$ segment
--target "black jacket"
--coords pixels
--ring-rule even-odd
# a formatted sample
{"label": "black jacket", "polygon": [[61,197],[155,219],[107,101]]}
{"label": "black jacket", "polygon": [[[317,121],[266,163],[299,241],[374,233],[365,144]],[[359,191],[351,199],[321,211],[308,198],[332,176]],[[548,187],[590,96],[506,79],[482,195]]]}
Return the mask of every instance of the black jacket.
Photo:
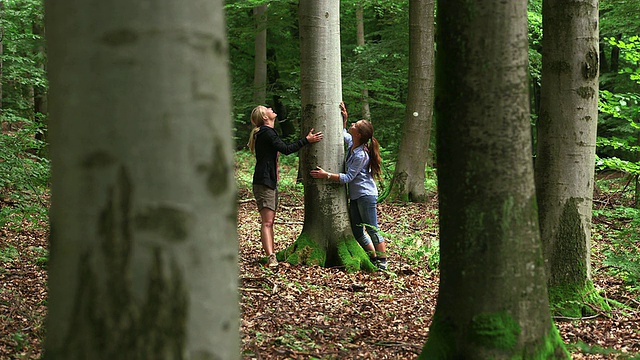
{"label": "black jacket", "polygon": [[256,133],[255,145],[256,163],[253,179],[253,184],[260,184],[276,190],[277,185],[277,156],[278,152],[287,155],[296,152],[303,146],[310,143],[305,137],[299,140],[288,144],[281,139],[275,129],[267,126],[261,126],[260,130]]}

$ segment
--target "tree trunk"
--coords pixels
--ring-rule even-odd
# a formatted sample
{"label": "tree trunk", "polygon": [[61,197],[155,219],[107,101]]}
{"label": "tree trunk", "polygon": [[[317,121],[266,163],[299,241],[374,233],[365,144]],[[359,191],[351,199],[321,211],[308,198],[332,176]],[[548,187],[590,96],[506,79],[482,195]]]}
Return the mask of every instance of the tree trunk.
{"label": "tree trunk", "polygon": [[438,39],[436,93],[436,110],[438,120],[437,135],[441,262],[441,275],[436,310],[421,359],[568,359],[569,355],[550,317],[537,219],[530,135],[528,86],[527,1],[440,0],[438,4]]}
{"label": "tree trunk", "polygon": [[[45,86],[34,86],[34,118],[36,122],[41,123],[44,129],[48,126],[47,92]],[[43,59],[37,66],[41,69],[42,73],[46,75],[46,63],[45,34],[44,24],[42,19],[35,19],[33,25],[32,24],[33,33],[39,37],[39,45],[35,50],[36,54],[35,59]],[[46,132],[41,131],[35,133],[35,138],[46,143]],[[47,146],[39,150],[39,155],[43,157],[47,157]]]}
{"label": "tree trunk", "polygon": [[46,24],[48,39],[50,87],[50,137],[53,162],[48,314],[45,353],[46,359],[235,359],[239,358],[236,217],[226,42],[222,0],[196,0],[184,3],[167,0],[155,1],[151,9],[146,2],[88,0],[80,1],[46,0]]}
{"label": "tree trunk", "polygon": [[254,47],[255,51],[254,66],[254,93],[253,98],[254,104],[265,104],[266,98],[267,66],[267,4],[254,7],[253,12],[256,24],[256,33]]}
{"label": "tree trunk", "polygon": [[589,297],[595,294],[590,278],[590,246],[597,121],[598,117],[598,0],[582,0],[569,3],[557,0],[544,0],[543,5],[543,27],[544,31],[542,61],[541,109],[537,127],[536,183],[540,225],[551,304],[566,316],[582,317],[582,311],[591,311],[588,306],[581,306],[584,297],[590,303]]}
{"label": "tree trunk", "polygon": [[[356,19],[357,37],[356,41],[358,46],[365,46],[364,20],[364,6],[362,2],[359,2],[356,6]],[[370,120],[371,118],[370,108],[368,99],[369,97],[368,89],[365,81],[365,87],[362,91],[362,118],[365,119]]]}
{"label": "tree trunk", "polygon": [[[614,45],[612,46],[611,55],[611,72],[616,73],[618,73],[619,67],[620,53],[620,49],[618,46]],[[622,34],[617,34],[616,37],[615,37],[617,41],[620,41],[622,37]]]}
{"label": "tree trunk", "polygon": [[409,7],[409,89],[402,138],[398,154],[398,160],[391,186],[390,198],[418,202],[426,201],[427,197],[424,184],[425,178],[425,168],[429,154],[433,113],[434,83],[434,0],[409,0]]}
{"label": "tree trunk", "polygon": [[[4,76],[3,72],[4,66],[4,61],[2,60],[4,55],[4,45],[5,33],[4,26],[0,23],[0,113],[3,109],[3,88]],[[0,0],[0,18],[5,19],[5,5],[4,0]],[[6,130],[5,129],[5,124],[6,123],[2,122],[2,131]]]}
{"label": "tree trunk", "polygon": [[327,180],[311,178],[310,171],[318,165],[333,173],[344,171],[344,146],[342,133],[343,125],[339,107],[342,89],[341,78],[339,2],[334,0],[300,0],[301,77],[302,133],[306,134],[311,128],[325,133],[324,141],[302,148],[300,154],[300,167],[305,188],[304,198],[305,218],[301,235],[293,245],[284,251],[288,262],[296,264],[302,263],[326,266],[345,265],[350,272],[363,268],[370,270],[375,269],[367,255],[354,238],[350,228],[345,186]]}

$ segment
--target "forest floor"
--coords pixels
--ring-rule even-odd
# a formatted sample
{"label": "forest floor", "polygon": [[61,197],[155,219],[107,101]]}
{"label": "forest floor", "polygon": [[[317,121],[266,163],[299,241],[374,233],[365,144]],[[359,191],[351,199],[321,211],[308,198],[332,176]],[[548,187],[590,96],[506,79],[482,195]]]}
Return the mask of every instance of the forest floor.
{"label": "forest floor", "polygon": [[[390,265],[389,272],[347,274],[344,269],[281,265],[274,271],[260,263],[259,220],[250,192],[240,190],[238,206],[238,226],[241,311],[240,333],[243,359],[413,359],[419,354],[428,334],[438,291],[438,272],[430,261],[438,239],[436,200],[423,204],[380,203],[379,208],[381,230],[387,235]],[[40,230],[20,230],[6,226],[0,229],[0,359],[39,359],[43,351],[47,296],[46,254],[48,232],[43,224]],[[596,287],[605,297],[627,305],[626,309],[615,308],[612,313],[581,319],[555,319],[558,328],[574,359],[623,359],[640,358],[640,300],[637,293],[629,293],[622,280],[610,276],[602,264],[601,245],[607,242],[607,233],[594,233],[593,278]],[[298,193],[283,193],[276,221],[276,248],[281,250],[294,241],[301,230],[303,219],[302,199]]]}

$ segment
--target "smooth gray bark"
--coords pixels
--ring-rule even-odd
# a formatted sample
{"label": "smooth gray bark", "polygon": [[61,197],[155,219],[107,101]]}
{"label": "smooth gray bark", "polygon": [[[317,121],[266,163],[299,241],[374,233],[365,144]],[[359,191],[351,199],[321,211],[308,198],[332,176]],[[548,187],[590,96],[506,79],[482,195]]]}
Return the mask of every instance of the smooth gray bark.
{"label": "smooth gray bark", "polygon": [[[363,2],[359,2],[356,6],[356,27],[357,31],[356,42],[358,46],[364,46],[365,44],[364,14],[364,7]],[[369,92],[365,82],[365,86],[362,90],[362,118],[369,120],[371,119],[371,115],[369,101]]]}
{"label": "smooth gray bark", "polygon": [[409,90],[403,127],[402,139],[399,148],[397,164],[391,186],[390,198],[418,202],[427,200],[425,185],[425,168],[428,159],[431,136],[433,111],[435,67],[434,18],[434,0],[409,0],[409,36],[410,40],[409,49]]}
{"label": "smooth gray bark", "polygon": [[568,2],[553,0],[544,0],[543,5],[543,25],[544,31],[542,61],[541,107],[537,127],[536,181],[541,233],[546,264],[547,275],[550,287],[569,285],[581,288],[590,278],[590,251],[592,199],[593,194],[597,121],[598,117],[598,0],[584,0]]}
{"label": "smooth gray bark", "polygon": [[267,70],[267,4],[254,7],[253,12],[256,25],[256,33],[254,43],[254,89],[254,93],[253,98],[254,104],[265,104],[266,98]]}
{"label": "smooth gray bark", "polygon": [[345,186],[327,180],[310,178],[309,172],[318,165],[331,173],[344,172],[344,145],[342,132],[343,122],[339,107],[342,97],[340,45],[340,21],[339,2],[334,0],[301,0],[299,9],[300,19],[301,59],[302,133],[305,134],[312,128],[325,134],[323,141],[304,147],[301,151],[301,170],[305,187],[305,218],[302,232],[319,244],[321,248],[327,249],[329,260],[334,255],[336,245],[339,240],[351,235],[349,224]]}
{"label": "smooth gray bark", "polygon": [[44,356],[49,359],[237,359],[239,355],[235,184],[233,174],[230,98],[222,0],[196,0],[185,3],[166,0],[152,2],[84,0],[52,0],[46,2],[50,87],[50,137],[53,168],[47,333]]}

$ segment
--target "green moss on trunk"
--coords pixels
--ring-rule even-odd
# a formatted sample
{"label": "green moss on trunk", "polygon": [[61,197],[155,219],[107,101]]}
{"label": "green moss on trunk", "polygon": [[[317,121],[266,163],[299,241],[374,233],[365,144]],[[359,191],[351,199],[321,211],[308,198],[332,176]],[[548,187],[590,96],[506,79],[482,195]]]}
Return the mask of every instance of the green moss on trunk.
{"label": "green moss on trunk", "polygon": [[276,254],[279,261],[285,261],[293,265],[299,265],[303,264],[308,265],[325,266],[327,254],[325,249],[322,248],[306,234],[302,233],[294,243],[284,250]]}
{"label": "green moss on trunk", "polygon": [[551,310],[553,315],[573,318],[577,318],[594,315],[599,311],[610,312],[611,308],[604,298],[599,293],[595,288],[592,281],[587,281],[583,284],[558,285],[549,287],[549,299]]}
{"label": "green moss on trunk", "polygon": [[429,331],[429,336],[418,359],[440,360],[473,358],[467,353],[471,350],[476,356],[491,354],[488,358],[497,359],[522,360],[533,359],[537,360],[556,359],[570,359],[570,355],[565,346],[554,324],[548,334],[534,344],[519,345],[522,341],[522,332],[518,323],[508,313],[489,313],[476,315],[471,322],[466,337],[460,338],[459,331],[455,330],[456,326],[449,320],[444,319],[436,313]]}
{"label": "green moss on trunk", "polygon": [[[377,271],[376,266],[370,261],[368,256],[362,247],[357,242],[353,236],[349,236],[338,240],[334,249],[324,249],[305,233],[302,233],[294,243],[284,250],[277,253],[278,260],[287,262],[293,265],[306,265],[327,267],[332,266],[344,266],[348,272],[353,272],[361,270],[368,271]],[[337,256],[327,256],[334,251]],[[328,260],[328,258],[336,258],[332,260]]]}
{"label": "green moss on trunk", "polygon": [[429,329],[429,333],[428,338],[417,360],[428,360],[426,359],[436,360],[455,359],[456,349],[456,345],[455,332],[452,323],[442,318],[436,310],[433,318],[432,323]]}
{"label": "green moss on trunk", "polygon": [[513,348],[517,343],[521,330],[519,325],[510,315],[505,312],[499,313],[482,313],[475,316],[472,320],[470,331],[471,340],[484,347],[488,348],[503,349],[505,350]]}

